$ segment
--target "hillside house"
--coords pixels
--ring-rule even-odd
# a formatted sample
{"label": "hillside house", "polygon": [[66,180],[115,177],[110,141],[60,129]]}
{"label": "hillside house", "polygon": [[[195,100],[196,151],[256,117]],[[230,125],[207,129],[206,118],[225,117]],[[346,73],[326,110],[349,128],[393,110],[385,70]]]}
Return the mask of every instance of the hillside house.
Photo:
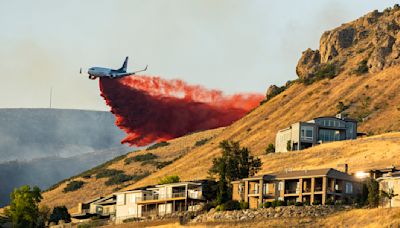
{"label": "hillside house", "polygon": [[104,218],[111,218],[111,219],[115,216],[116,206],[116,198],[113,194],[105,197],[98,197],[94,199],[81,203],[78,204],[78,210],[76,213],[72,214],[71,215],[72,218],[79,221],[85,220],[95,216],[98,216]]}
{"label": "hillside house", "polygon": [[201,205],[205,199],[203,195],[203,183],[195,182],[181,182],[170,184],[158,185],[141,189],[113,193],[116,195],[116,223],[122,223],[124,219],[133,218],[139,218],[150,217],[169,214],[176,212],[187,211],[196,211],[201,209]]}
{"label": "hillside house", "polygon": [[357,138],[357,121],[343,116],[340,114],[335,117],[319,117],[309,121],[303,122],[298,122],[293,124],[287,128],[278,131],[275,142],[275,147],[277,152],[285,152],[305,149],[315,145],[327,142],[355,139]]}
{"label": "hillside house", "polygon": [[328,199],[332,201],[341,200],[353,200],[362,190],[362,184],[353,176],[343,172],[330,168],[324,169],[288,171],[260,175],[232,182],[233,187],[232,198],[233,200],[249,202],[249,208],[257,208],[262,204],[266,202],[271,202],[275,200],[281,200],[287,203],[292,202],[312,203],[319,203],[325,205]]}
{"label": "hillside house", "polygon": [[379,190],[382,191],[388,192],[392,191],[394,194],[398,194],[390,200],[387,198],[382,198],[381,201],[381,206],[386,208],[391,207],[400,207],[400,172],[396,172],[392,173],[389,173],[385,174],[381,177],[377,178],[377,180],[379,183]]}

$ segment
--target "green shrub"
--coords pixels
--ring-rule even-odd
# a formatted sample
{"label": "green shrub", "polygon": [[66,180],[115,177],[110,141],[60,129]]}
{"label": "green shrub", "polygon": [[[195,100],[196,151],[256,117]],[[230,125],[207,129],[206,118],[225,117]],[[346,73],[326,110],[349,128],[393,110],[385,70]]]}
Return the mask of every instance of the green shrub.
{"label": "green shrub", "polygon": [[249,203],[244,201],[240,201],[240,209],[244,210],[249,208]]}
{"label": "green shrub", "polygon": [[151,173],[147,172],[146,173],[130,175],[127,175],[123,173],[120,173],[116,175],[109,178],[105,183],[106,187],[107,186],[115,185],[123,183],[127,181],[131,181],[132,180],[137,181],[141,179],[142,179],[150,174]]}
{"label": "green shrub", "polygon": [[304,202],[303,203],[304,206],[309,206],[310,205],[310,201],[306,201]]}
{"label": "green shrub", "polygon": [[311,204],[314,205],[321,205],[321,202],[317,200],[316,200]]}
{"label": "green shrub", "polygon": [[104,169],[97,173],[96,177],[97,179],[102,178],[115,176],[119,174],[122,174],[123,172],[122,170],[108,169]]}
{"label": "green shrub", "polygon": [[289,206],[295,205],[296,202],[294,201],[290,201],[286,204]]}
{"label": "green shrub", "polygon": [[150,153],[145,153],[147,154],[138,155],[131,157],[128,158],[124,160],[125,165],[127,165],[133,162],[143,162],[150,161],[154,159],[158,158],[158,156],[154,154]]}
{"label": "green shrub", "polygon": [[325,203],[327,205],[334,205],[335,203],[335,202],[332,198],[328,198]]}
{"label": "green shrub", "polygon": [[270,143],[267,147],[265,151],[266,154],[273,153],[275,152],[275,148],[274,144]]}
{"label": "green shrub", "polygon": [[202,139],[196,142],[195,145],[196,147],[201,146],[207,143],[210,139],[211,138],[204,138],[206,139]]}
{"label": "green shrub", "polygon": [[285,206],[286,204],[284,201],[280,200],[274,200],[271,204],[272,207],[276,207]]}
{"label": "green shrub", "polygon": [[270,208],[272,206],[271,203],[272,202],[265,202],[263,205],[264,208]]}
{"label": "green shrub", "polygon": [[221,205],[217,205],[215,209],[217,211],[225,211],[224,205],[222,203]]}
{"label": "green shrub", "polygon": [[369,69],[367,64],[368,60],[361,60],[363,61],[359,62],[357,67],[354,72],[357,75],[361,75],[367,73],[368,73],[368,71]]}
{"label": "green shrub", "polygon": [[241,208],[241,206],[239,202],[235,200],[230,200],[228,201],[223,204],[224,210],[230,211],[233,210],[240,210]]}
{"label": "green shrub", "polygon": [[160,142],[148,147],[146,150],[152,150],[162,147],[167,146],[171,143],[169,143],[165,141],[161,141],[163,142]]}
{"label": "green shrub", "polygon": [[176,175],[172,175],[170,176],[166,176],[159,180],[158,184],[160,185],[165,184],[177,183],[180,182],[180,177]]}
{"label": "green shrub", "polygon": [[291,141],[292,140],[288,140],[287,143],[287,151],[291,151],[292,150]]}
{"label": "green shrub", "polygon": [[303,206],[303,203],[301,202],[297,202],[296,201],[295,206]]}
{"label": "green shrub", "polygon": [[81,181],[73,181],[69,183],[68,183],[66,187],[63,190],[64,193],[78,190],[79,189],[83,186],[85,182]]}

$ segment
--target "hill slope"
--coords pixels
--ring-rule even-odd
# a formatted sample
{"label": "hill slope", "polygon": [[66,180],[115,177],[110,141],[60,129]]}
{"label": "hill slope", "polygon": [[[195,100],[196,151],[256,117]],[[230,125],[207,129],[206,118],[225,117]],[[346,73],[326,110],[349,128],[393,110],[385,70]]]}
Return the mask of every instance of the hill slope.
{"label": "hill slope", "polygon": [[[128,186],[121,186],[127,189],[156,183],[162,177],[167,175],[176,174],[183,180],[201,179],[207,177],[207,171],[210,167],[213,159],[221,154],[218,144],[223,140],[231,140],[240,141],[241,145],[249,148],[253,154],[261,157],[264,163],[262,172],[276,171],[286,168],[308,168],[335,167],[339,164],[348,163],[351,171],[376,167],[385,167],[391,165],[399,155],[400,133],[384,133],[400,130],[400,67],[395,60],[385,61],[386,55],[380,56],[383,64],[387,64],[378,70],[376,61],[372,61],[371,68],[360,71],[354,71],[366,57],[360,49],[367,47],[374,57],[380,57],[372,53],[376,50],[383,50],[381,46],[385,36],[384,32],[390,28],[390,35],[395,33],[388,24],[393,22],[400,11],[396,8],[392,11],[381,14],[371,14],[326,33],[321,37],[321,47],[339,42],[343,37],[346,42],[351,38],[341,33],[351,27],[357,35],[363,33],[361,23],[370,23],[368,29],[372,37],[367,36],[362,42],[355,39],[356,35],[352,36],[350,45],[341,46],[335,49],[339,54],[334,55],[332,47],[327,49],[320,48],[324,54],[331,53],[333,57],[327,57],[324,62],[320,62],[321,55],[315,62],[307,63],[299,73],[300,79],[290,83],[286,86],[285,90],[272,98],[240,120],[223,129],[207,131],[213,136],[205,145],[192,147],[194,141],[189,136],[176,139],[185,150],[182,157],[178,159],[171,164]],[[359,131],[378,136],[363,138],[357,140],[331,143],[318,146],[300,152],[280,153],[269,155],[263,155],[267,145],[275,141],[275,135],[278,130],[286,127],[295,122],[309,120],[316,117],[334,115],[338,112],[338,105],[341,101],[343,105],[340,109],[359,121]],[[60,193],[60,189],[45,194],[45,202],[57,202],[72,206],[73,198]],[[99,193],[108,193],[113,189],[101,186],[102,182],[96,181]],[[83,200],[94,195],[86,192],[77,192]],[[383,49],[389,53],[398,50],[391,47],[391,49]],[[167,154],[172,151],[160,151],[160,158],[163,152]],[[127,171],[129,167],[118,166]],[[331,64],[335,67],[323,68]],[[394,27],[400,33],[400,27]],[[398,45],[395,41],[391,45]],[[303,56],[300,63],[304,60]]]}

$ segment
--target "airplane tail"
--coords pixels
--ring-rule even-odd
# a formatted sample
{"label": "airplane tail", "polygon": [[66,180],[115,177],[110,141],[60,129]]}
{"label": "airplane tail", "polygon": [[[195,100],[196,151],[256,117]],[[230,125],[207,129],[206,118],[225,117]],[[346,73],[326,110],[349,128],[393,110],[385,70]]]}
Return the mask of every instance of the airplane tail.
{"label": "airplane tail", "polygon": [[128,55],[125,59],[125,60],[121,68],[117,70],[125,73],[127,72],[128,57]]}

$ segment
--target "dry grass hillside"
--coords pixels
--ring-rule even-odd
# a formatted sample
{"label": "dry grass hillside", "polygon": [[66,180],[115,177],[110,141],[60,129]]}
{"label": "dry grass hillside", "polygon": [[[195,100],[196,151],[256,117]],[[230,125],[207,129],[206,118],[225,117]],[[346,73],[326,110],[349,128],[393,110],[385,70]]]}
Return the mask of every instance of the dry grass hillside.
{"label": "dry grass hillside", "polygon": [[[300,83],[296,83],[240,120],[225,129],[204,146],[196,148],[182,158],[176,161],[173,166],[169,166],[138,182],[134,186],[146,185],[152,183],[159,178],[170,173],[176,173],[186,180],[202,178],[206,177],[207,171],[211,165],[212,159],[220,154],[218,143],[223,140],[233,140],[240,141],[241,145],[249,148],[253,154],[261,156],[264,162],[263,171],[281,169],[285,167],[300,168],[336,167],[336,164],[345,162],[349,163],[351,168],[367,168],[373,166],[381,167],[391,165],[395,158],[400,152],[400,134],[398,133],[360,139],[355,141],[340,142],[323,145],[304,151],[284,154],[278,154],[263,156],[265,150],[268,144],[274,142],[277,130],[286,127],[295,122],[308,120],[319,116],[334,115],[337,111],[336,106],[340,100],[350,106],[347,111],[352,117],[357,118],[362,112],[365,120],[359,123],[359,131],[371,134],[379,134],[392,131],[398,131],[400,127],[400,67],[393,67],[379,73],[362,76],[348,75],[340,75],[333,79],[326,79],[307,86]],[[191,164],[191,168],[187,170],[187,164]],[[365,104],[367,96],[369,101]]]}
{"label": "dry grass hillside", "polygon": [[[122,156],[100,167],[95,168],[69,180],[63,182],[50,191],[46,191],[43,195],[44,198],[42,203],[51,207],[58,205],[65,205],[69,208],[75,207],[79,202],[83,202],[100,196],[104,196],[135,182],[135,180],[126,181],[120,184],[107,186],[105,183],[109,178],[96,178],[97,174],[106,169],[122,170],[127,175],[139,175],[147,172],[151,173],[157,171],[157,164],[170,161],[172,162],[181,156],[185,155],[189,151],[196,146],[196,142],[214,137],[217,133],[221,132],[222,128],[192,134],[169,141],[169,145],[150,150],[144,150],[130,153],[126,156]],[[159,157],[149,160],[151,162],[138,161],[134,161],[129,164],[125,164],[125,160],[138,155],[143,155],[149,153],[151,153]],[[70,181],[82,181],[86,183],[78,190],[65,193],[62,191]]]}
{"label": "dry grass hillside", "polygon": [[[78,202],[115,191],[115,187],[126,189],[154,184],[162,177],[174,174],[179,175],[183,181],[206,178],[213,159],[221,154],[218,144],[224,140],[234,140],[249,148],[253,154],[261,157],[264,164],[262,172],[274,171],[290,168],[296,169],[307,168],[335,167],[339,164],[348,163],[351,171],[376,167],[386,167],[395,162],[400,150],[400,133],[386,133],[400,131],[400,65],[397,65],[397,57],[389,54],[400,50],[400,26],[392,26],[397,20],[400,13],[400,7],[396,6],[393,10],[388,10],[384,13],[373,13],[324,34],[321,39],[321,50],[304,52],[297,68],[297,72],[303,72],[304,76],[284,87],[284,91],[273,97],[244,117],[226,128],[198,133],[172,140],[170,145],[151,151],[158,156],[157,161],[175,161],[159,170],[152,164],[135,163],[124,166],[124,158],[108,163],[102,168],[123,170],[128,175],[142,174],[147,171],[152,173],[139,181],[130,181],[118,186],[105,186],[105,179],[96,179],[93,174],[86,179],[82,176],[74,179],[81,179],[86,182],[82,189],[68,193],[62,193],[65,183],[44,194],[44,203],[51,205],[64,204],[71,208]],[[338,103],[342,103],[341,110],[360,122],[358,131],[374,136],[351,141],[339,142],[321,145],[304,151],[281,154],[264,155],[268,143],[274,143],[276,131],[299,121],[305,121],[321,116],[335,115],[338,111]],[[371,57],[382,58],[385,68],[365,68],[381,62]],[[212,138],[203,145],[194,147],[195,142],[205,138]],[[360,71],[356,70],[368,55],[371,59],[363,64]],[[342,69],[332,69],[330,64],[339,64]],[[341,44],[335,49],[340,54],[335,54],[332,44]],[[130,157],[149,152],[142,151],[128,156]],[[304,75],[317,78],[305,81]],[[329,54],[335,62],[330,63]],[[321,63],[321,56],[327,60]],[[391,37],[384,36],[387,32]],[[391,42],[385,42],[387,37]],[[332,79],[322,79],[327,77]]]}

